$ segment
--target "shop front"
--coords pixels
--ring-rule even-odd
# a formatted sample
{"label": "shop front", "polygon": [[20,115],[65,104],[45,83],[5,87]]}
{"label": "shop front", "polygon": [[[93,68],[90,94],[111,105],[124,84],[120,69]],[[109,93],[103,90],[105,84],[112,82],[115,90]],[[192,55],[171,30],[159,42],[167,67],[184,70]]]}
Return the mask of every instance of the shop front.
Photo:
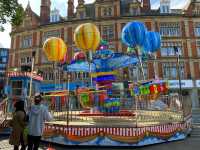
{"label": "shop front", "polygon": [[200,80],[196,80],[196,84],[197,94],[197,98],[198,108],[200,108]]}

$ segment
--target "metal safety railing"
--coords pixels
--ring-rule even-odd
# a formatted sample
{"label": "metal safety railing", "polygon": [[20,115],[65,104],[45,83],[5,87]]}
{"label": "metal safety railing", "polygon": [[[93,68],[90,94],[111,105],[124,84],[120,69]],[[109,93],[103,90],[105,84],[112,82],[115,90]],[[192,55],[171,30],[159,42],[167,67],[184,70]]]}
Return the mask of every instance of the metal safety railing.
{"label": "metal safety railing", "polygon": [[[113,111],[108,109],[104,107],[110,106],[97,101],[95,101],[101,93],[95,93],[91,102],[87,107],[82,105],[81,103],[80,95],[73,94],[67,95],[64,97],[56,97],[46,100],[46,103],[54,116],[54,121],[61,122],[66,122],[74,124],[79,123],[90,125],[120,125],[129,126],[160,124],[165,123],[178,122],[182,122],[183,118],[189,115],[191,110],[188,100],[183,101],[184,103],[180,100],[178,94],[159,94],[153,98],[148,96],[131,96],[128,90],[124,91],[117,90],[112,93],[112,97],[117,98],[120,104],[118,111]],[[107,96],[110,97],[109,93]]]}

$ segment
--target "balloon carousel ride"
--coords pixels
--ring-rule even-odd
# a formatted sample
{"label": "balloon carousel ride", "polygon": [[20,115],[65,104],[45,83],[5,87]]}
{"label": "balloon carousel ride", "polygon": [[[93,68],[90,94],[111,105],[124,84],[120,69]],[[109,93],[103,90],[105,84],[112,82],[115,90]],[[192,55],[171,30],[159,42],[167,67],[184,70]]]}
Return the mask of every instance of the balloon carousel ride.
{"label": "balloon carousel ride", "polygon": [[[191,114],[190,101],[177,93],[170,93],[167,80],[155,79],[149,80],[145,80],[144,75],[142,80],[129,82],[129,87],[125,89],[122,81],[118,81],[119,70],[125,68],[132,66],[137,66],[143,74],[143,61],[149,61],[143,59],[141,53],[146,54],[153,53],[160,49],[160,44],[161,40],[159,34],[155,32],[149,32],[143,23],[139,22],[131,22],[126,25],[122,32],[122,42],[129,47],[129,53],[117,53],[109,49],[104,45],[98,48],[100,41],[100,34],[96,26],[89,23],[80,25],[75,31],[74,36],[75,42],[78,48],[85,51],[77,53],[71,63],[63,67],[65,72],[85,72],[90,74],[90,85],[81,86],[72,91],[68,82],[67,93],[49,95],[50,98],[54,97],[59,99],[61,96],[65,96],[65,103],[60,103],[63,109],[58,109],[50,107],[55,116],[55,120],[51,122],[46,123],[43,140],[66,145],[114,146],[142,146],[152,144],[185,139],[190,132],[191,128]],[[57,47],[44,46],[44,50],[52,51],[51,55],[54,55]],[[89,53],[89,59],[86,59],[85,53]],[[46,55],[51,58],[53,56]]]}

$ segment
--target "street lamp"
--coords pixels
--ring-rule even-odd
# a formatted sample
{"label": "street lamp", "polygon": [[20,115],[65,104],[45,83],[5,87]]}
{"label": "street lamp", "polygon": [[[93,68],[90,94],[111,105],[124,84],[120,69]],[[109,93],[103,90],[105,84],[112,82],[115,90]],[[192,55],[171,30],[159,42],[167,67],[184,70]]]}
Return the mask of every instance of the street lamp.
{"label": "street lamp", "polygon": [[35,56],[36,52],[34,50],[32,53],[32,58],[31,71],[31,76],[29,88],[29,98],[31,98],[32,93],[32,89],[33,75],[34,68],[35,60]]}
{"label": "street lamp", "polygon": [[177,69],[179,84],[179,98],[182,104],[183,107],[183,105],[182,90],[181,78],[180,67],[180,55],[181,57],[180,51],[177,46],[174,46],[174,50],[177,57]]}

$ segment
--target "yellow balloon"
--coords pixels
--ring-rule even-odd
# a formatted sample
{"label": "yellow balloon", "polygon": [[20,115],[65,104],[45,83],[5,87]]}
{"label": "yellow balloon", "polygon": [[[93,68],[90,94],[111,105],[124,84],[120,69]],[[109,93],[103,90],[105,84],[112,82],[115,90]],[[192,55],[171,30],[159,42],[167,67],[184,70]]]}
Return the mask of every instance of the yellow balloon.
{"label": "yellow balloon", "polygon": [[77,47],[83,50],[88,51],[95,51],[99,45],[100,43],[100,34],[99,30],[96,26],[96,25],[89,23],[85,23],[87,24],[82,24],[76,28],[74,35],[74,40]]}
{"label": "yellow balloon", "polygon": [[58,62],[64,59],[65,56],[67,51],[67,47],[64,41],[60,38],[54,37],[50,37],[52,38],[47,39],[44,44],[43,47],[43,49],[49,61],[53,61]]}

